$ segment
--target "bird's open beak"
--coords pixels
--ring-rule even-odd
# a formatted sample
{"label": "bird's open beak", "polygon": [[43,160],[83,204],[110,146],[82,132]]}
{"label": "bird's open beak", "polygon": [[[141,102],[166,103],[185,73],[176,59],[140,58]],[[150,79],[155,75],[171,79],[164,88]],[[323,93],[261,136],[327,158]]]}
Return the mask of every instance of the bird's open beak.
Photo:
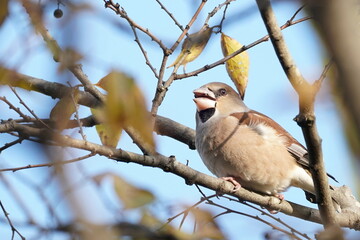
{"label": "bird's open beak", "polygon": [[216,99],[214,94],[211,90],[206,87],[202,87],[193,91],[194,95],[195,98],[193,99],[197,107],[197,110],[200,111],[205,110],[211,108],[215,108],[216,103]]}

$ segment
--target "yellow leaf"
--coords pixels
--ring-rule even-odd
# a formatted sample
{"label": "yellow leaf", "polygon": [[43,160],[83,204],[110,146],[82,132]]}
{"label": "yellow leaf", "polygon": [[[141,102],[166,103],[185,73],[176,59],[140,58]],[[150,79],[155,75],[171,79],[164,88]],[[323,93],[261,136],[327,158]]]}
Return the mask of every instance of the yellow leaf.
{"label": "yellow leaf", "polygon": [[[246,89],[248,81],[249,63],[249,59],[248,55],[246,51],[241,53],[226,61],[226,69],[230,78],[234,83],[242,99],[244,99]],[[222,33],[221,38],[221,44],[223,55],[227,56],[231,54],[240,49],[243,45],[234,39]]]}
{"label": "yellow leaf", "polygon": [[104,124],[105,124],[117,134],[122,129],[129,127],[133,128],[141,137],[141,141],[147,144],[152,149],[145,149],[150,153],[154,152],[155,144],[152,133],[152,128],[150,116],[146,108],[145,100],[140,90],[133,79],[123,73],[114,71],[109,74],[100,80],[96,85],[107,91],[106,101],[103,109]]}
{"label": "yellow leaf", "polygon": [[60,99],[53,108],[50,113],[50,120],[55,123],[54,127],[60,130],[61,130],[65,129],[67,124],[70,119],[71,115],[76,111],[76,105],[78,101],[79,97],[79,93],[77,88],[69,94]]}
{"label": "yellow leaf", "polygon": [[187,63],[193,61],[201,54],[208,42],[210,38],[212,32],[212,28],[210,28],[208,24],[205,24],[200,31],[197,32],[189,35],[184,41],[182,47],[182,49],[180,53],[174,62],[174,63],[167,67],[168,68],[172,67],[176,65],[184,65],[184,70]]}
{"label": "yellow leaf", "polygon": [[[121,136],[122,130],[121,128],[113,129],[110,128],[107,124],[101,123],[95,126],[97,132],[102,144],[111,147],[116,148]],[[98,122],[103,122],[101,115],[103,113],[100,110],[91,108],[91,111],[94,116]]]}
{"label": "yellow leaf", "polygon": [[150,192],[144,189],[139,188],[132,185],[117,175],[113,174],[112,173],[112,177],[114,186],[115,193],[116,193],[118,198],[122,203],[125,209],[132,209],[141,207],[150,203],[154,201],[155,199],[154,195]]}

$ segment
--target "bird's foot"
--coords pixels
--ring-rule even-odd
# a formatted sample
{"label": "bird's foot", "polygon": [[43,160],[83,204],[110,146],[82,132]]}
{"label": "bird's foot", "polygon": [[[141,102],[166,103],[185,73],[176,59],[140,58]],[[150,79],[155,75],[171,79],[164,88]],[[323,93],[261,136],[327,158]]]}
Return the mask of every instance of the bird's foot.
{"label": "bird's foot", "polygon": [[282,194],[275,194],[274,197],[277,197],[280,201],[281,203],[284,199],[284,195]]}
{"label": "bird's foot", "polygon": [[230,177],[222,177],[220,178],[226,181],[228,181],[234,185],[234,187],[232,191],[233,192],[235,192],[241,188],[241,186],[239,182],[234,179],[236,178]]}

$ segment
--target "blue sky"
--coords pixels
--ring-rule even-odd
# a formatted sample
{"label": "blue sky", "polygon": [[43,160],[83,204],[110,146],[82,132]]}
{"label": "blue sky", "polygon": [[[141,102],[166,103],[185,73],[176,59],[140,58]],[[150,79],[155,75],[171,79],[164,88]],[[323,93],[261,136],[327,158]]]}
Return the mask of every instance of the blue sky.
{"label": "blue sky", "polygon": [[[75,47],[84,57],[82,62],[84,71],[94,84],[113,69],[123,71],[134,77],[144,94],[150,108],[157,81],[150,69],[146,66],[144,58],[135,42],[132,34],[125,22],[110,10],[103,7],[103,0],[89,2],[92,9],[88,11],[80,11],[79,14],[70,18],[69,9],[63,6],[64,17],[56,20],[51,13],[56,7],[55,3],[45,8],[45,22],[51,34],[58,40],[61,47]],[[249,84],[246,93],[245,102],[249,107],[266,114],[278,122],[303,144],[301,129],[292,120],[298,112],[297,97],[281,68],[269,40],[249,50],[250,62]],[[0,29],[0,64],[17,69],[22,73],[52,81],[77,83],[74,77],[66,73],[59,74],[57,64],[53,61],[40,36],[33,35],[27,18],[19,4],[11,3],[10,16]],[[133,164],[116,163],[103,157],[94,157],[78,164],[90,175],[108,171],[114,171],[136,185],[149,189],[157,195],[159,200],[158,206],[171,206],[179,211],[179,206],[192,204],[199,200],[201,196],[194,186],[185,185],[183,179],[157,169],[147,168]],[[342,125],[330,94],[330,89],[326,80],[317,99],[316,112],[319,133],[323,140],[323,149],[327,170],[337,178],[341,185],[348,185],[355,191],[355,180],[349,151],[342,130]],[[223,64],[198,76],[177,81],[171,86],[158,113],[190,127],[195,128],[193,95],[192,90],[208,82],[221,81],[232,85]],[[307,80],[314,81],[319,77],[326,62],[326,55],[319,39],[308,21],[291,27],[283,31],[286,41],[299,68]],[[256,7],[255,1],[248,0],[231,2],[223,32],[245,45],[249,44],[266,35],[266,31]],[[170,48],[181,32],[163,11],[155,1],[121,1],[121,5],[132,19],[151,31]],[[264,231],[271,231],[270,227],[251,219],[233,214],[220,217],[219,222],[230,239],[263,239]],[[97,221],[104,222],[113,220],[110,213],[102,205],[94,188],[83,179],[75,165],[67,167],[73,182],[80,182],[76,196],[87,196],[87,202],[83,207],[86,215]],[[167,137],[156,136],[158,151],[164,155],[175,155],[178,161],[185,163],[189,159],[189,165],[195,169],[211,175],[201,161],[196,151],[190,150],[187,146]],[[0,167],[19,166],[43,162],[46,157],[30,143],[22,143],[22,151],[9,149],[0,154]],[[220,43],[220,35],[213,34],[206,48],[200,57],[187,65],[187,71],[192,71],[222,58]],[[163,3],[179,22],[185,26],[198,6],[198,1],[178,1],[164,0]],[[52,106],[55,101],[39,94],[18,90],[40,117],[48,117],[48,106]],[[300,6],[294,1],[279,1],[274,6],[279,24],[285,23]],[[159,69],[163,52],[146,36],[139,33],[140,38],[151,62]],[[277,215],[295,228],[310,235],[321,229],[320,225],[309,223],[279,214]],[[37,216],[43,223],[50,220],[35,195],[20,182],[15,180],[14,185],[29,194],[29,203],[39,209]],[[207,14],[222,1],[208,1],[189,33],[199,30],[206,18]],[[20,172],[37,183],[47,178],[48,170],[34,169]],[[285,193],[285,198],[298,203],[316,207],[306,202],[302,191],[294,188]],[[131,151],[140,152],[126,135],[121,140],[118,147]],[[100,142],[94,129],[86,129],[86,134],[91,141]],[[58,187],[56,183],[50,183],[47,190],[54,202],[59,196],[51,189]],[[16,213],[16,207],[10,204],[10,198],[2,195],[1,199],[8,207],[8,211]],[[258,214],[242,205],[225,203],[237,210]],[[17,101],[7,88],[0,88],[0,95]],[[1,111],[0,119],[17,118],[13,113]],[[66,151],[66,158],[71,158],[80,154],[80,151]],[[220,14],[209,21],[210,26],[219,24]],[[167,65],[173,62],[180,50],[179,46],[175,53],[171,56]],[[67,207],[66,203],[59,201],[57,211]],[[0,232],[11,233],[5,226],[0,225]],[[13,179],[13,172],[1,173],[6,177]],[[81,113],[83,117],[91,113],[87,109],[82,109]],[[216,214],[220,210],[203,205]],[[0,140],[1,146],[10,140],[4,138]],[[172,69],[167,69],[165,79],[169,77]],[[163,212],[164,219],[172,217]],[[60,235],[53,239],[65,239]],[[0,107],[7,109],[1,101]],[[204,190],[208,195],[213,191]],[[0,184],[1,192],[5,187]]]}

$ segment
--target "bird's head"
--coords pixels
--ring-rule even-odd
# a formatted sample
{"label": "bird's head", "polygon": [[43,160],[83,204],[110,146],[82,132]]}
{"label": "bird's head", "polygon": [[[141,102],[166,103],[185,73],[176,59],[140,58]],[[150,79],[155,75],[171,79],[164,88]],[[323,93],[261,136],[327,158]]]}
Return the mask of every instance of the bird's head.
{"label": "bird's head", "polygon": [[201,115],[205,115],[205,121],[211,117],[215,113],[223,115],[228,115],[235,112],[241,112],[248,111],[248,109],[241,99],[238,93],[232,88],[228,85],[220,82],[213,82],[205,85],[193,91],[194,95],[194,101],[197,107],[197,111],[204,123],[203,118]]}

